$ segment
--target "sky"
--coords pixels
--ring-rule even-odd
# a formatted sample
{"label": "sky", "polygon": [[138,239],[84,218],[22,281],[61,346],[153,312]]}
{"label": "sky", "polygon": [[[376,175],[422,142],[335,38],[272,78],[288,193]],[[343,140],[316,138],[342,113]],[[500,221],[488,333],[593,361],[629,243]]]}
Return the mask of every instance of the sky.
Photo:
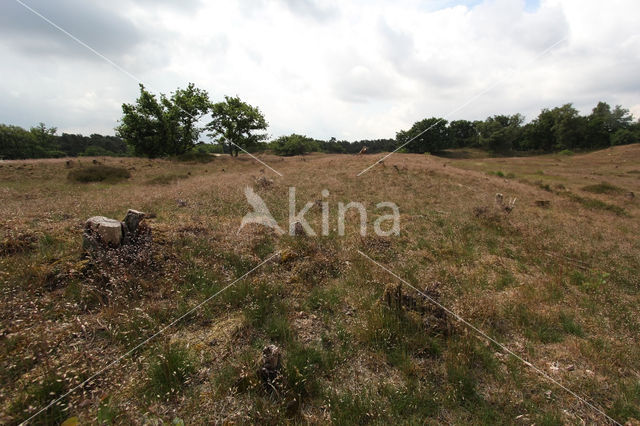
{"label": "sky", "polygon": [[122,114],[121,103],[133,103],[139,94],[138,82],[153,92],[169,93],[191,82],[208,92],[212,101],[222,101],[225,95],[236,96],[260,108],[268,121],[270,137],[296,133],[322,139],[334,137],[347,140],[393,138],[397,131],[408,128],[416,121],[433,116],[451,119],[482,119],[495,114],[522,113],[529,122],[543,109],[571,103],[585,115],[600,101],[629,108],[637,119],[640,115],[640,0],[478,0],[472,1],[420,0],[272,0],[205,1],[195,0],[112,0],[108,2],[80,0],[19,0],[85,44],[80,44],[15,0],[0,0],[0,123],[30,127],[42,121],[60,132],[113,134]]}

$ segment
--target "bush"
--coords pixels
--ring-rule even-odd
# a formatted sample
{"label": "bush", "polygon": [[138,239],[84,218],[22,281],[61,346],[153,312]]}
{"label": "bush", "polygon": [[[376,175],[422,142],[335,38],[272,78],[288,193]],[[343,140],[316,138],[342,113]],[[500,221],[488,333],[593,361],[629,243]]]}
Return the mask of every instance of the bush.
{"label": "bush", "polygon": [[101,165],[92,165],[94,166],[85,167],[70,171],[67,178],[72,181],[84,183],[93,182],[117,182],[132,177],[126,168]]}
{"label": "bush", "polygon": [[570,150],[566,149],[562,150],[557,153],[560,155],[570,156],[574,155],[574,152]]}
{"label": "bush", "polygon": [[285,156],[303,155],[309,152],[319,151],[319,145],[312,139],[301,135],[293,134],[289,136],[283,136],[277,139],[270,144],[273,150],[276,155]]}

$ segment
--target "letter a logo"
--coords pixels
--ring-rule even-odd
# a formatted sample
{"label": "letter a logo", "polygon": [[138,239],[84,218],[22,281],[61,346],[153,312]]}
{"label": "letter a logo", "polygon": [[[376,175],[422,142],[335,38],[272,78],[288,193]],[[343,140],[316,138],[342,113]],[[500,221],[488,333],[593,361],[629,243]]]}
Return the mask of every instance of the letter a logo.
{"label": "letter a logo", "polygon": [[247,186],[244,191],[248,203],[253,207],[254,211],[246,214],[243,218],[238,232],[247,224],[255,223],[263,225],[274,229],[277,234],[281,235],[285,233],[281,227],[278,224],[271,214],[263,199],[259,195],[255,193],[251,187]]}

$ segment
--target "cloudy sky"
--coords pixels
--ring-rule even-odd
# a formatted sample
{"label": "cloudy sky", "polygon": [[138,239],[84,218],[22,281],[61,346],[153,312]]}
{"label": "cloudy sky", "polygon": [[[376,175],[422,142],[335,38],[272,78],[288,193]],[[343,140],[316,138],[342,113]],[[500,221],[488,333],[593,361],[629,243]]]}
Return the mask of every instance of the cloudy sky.
{"label": "cloudy sky", "polygon": [[396,132],[427,116],[481,120],[492,114],[521,112],[530,120],[543,108],[571,102],[585,114],[600,100],[630,108],[637,119],[640,114],[640,1],[634,0],[421,0],[378,1],[374,0],[249,0],[227,1],[173,0],[20,0],[116,64],[119,69],[49,24],[15,0],[1,0],[0,9],[0,122],[28,127],[42,121],[64,132],[113,134],[124,102],[133,102],[138,94],[137,78],[153,91],[168,93],[191,82],[208,91],[213,100],[221,100],[224,95],[236,95],[261,108],[270,124],[269,132],[273,137],[294,132],[320,138],[354,139],[393,137]]}

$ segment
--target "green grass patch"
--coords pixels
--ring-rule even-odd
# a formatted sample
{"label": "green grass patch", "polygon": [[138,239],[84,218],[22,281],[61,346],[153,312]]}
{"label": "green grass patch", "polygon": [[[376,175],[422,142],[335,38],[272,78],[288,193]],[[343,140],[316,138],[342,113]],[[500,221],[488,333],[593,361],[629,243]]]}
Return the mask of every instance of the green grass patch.
{"label": "green grass patch", "polygon": [[73,170],[68,173],[68,178],[70,181],[82,183],[98,182],[115,183],[125,180],[131,177],[130,172],[126,169],[127,168],[101,165],[93,165]]}
{"label": "green grass patch", "polygon": [[163,348],[161,353],[157,355],[150,365],[148,371],[148,382],[145,389],[145,394],[148,398],[153,399],[167,400],[181,393],[188,384],[189,380],[196,370],[194,359],[189,349],[179,344],[169,344]]}
{"label": "green grass patch", "polygon": [[589,198],[582,197],[578,195],[569,193],[569,198],[573,201],[577,202],[585,207],[589,209],[607,211],[611,212],[619,216],[629,216],[625,209],[620,207],[616,205],[610,204],[597,199]]}
{"label": "green grass patch", "polygon": [[424,327],[420,317],[416,314],[408,313],[403,310],[392,310],[382,306],[375,306],[367,314],[365,327],[361,331],[361,339],[373,348],[381,351],[386,354],[390,363],[401,368],[406,371],[410,371],[411,357],[435,357],[440,355],[441,349],[438,339],[428,334]]}
{"label": "green grass patch", "polygon": [[598,183],[600,184],[589,185],[582,188],[583,191],[600,194],[621,194],[625,192],[624,189],[609,183],[605,182]]}
{"label": "green grass patch", "polygon": [[552,343],[556,343],[562,341],[565,334],[566,334],[563,323],[558,319],[553,318],[541,315],[530,310],[524,304],[520,304],[508,309],[513,310],[509,314],[514,318],[516,325],[527,338],[533,339],[545,344]]}
{"label": "green grass patch", "polygon": [[585,335],[581,325],[576,321],[573,315],[562,312],[559,316],[559,320],[562,327],[565,333],[577,336],[583,338]]}
{"label": "green grass patch", "polygon": [[265,333],[268,339],[279,342],[292,342],[293,335],[287,315],[287,307],[284,301],[284,295],[280,292],[278,288],[272,288],[264,284],[260,284],[245,295],[245,299],[243,312],[248,323],[257,329]]}
{"label": "green grass patch", "polygon": [[[35,410],[41,409],[63,395],[67,390],[66,385],[63,379],[56,375],[47,375],[41,382],[30,385],[21,397],[11,405],[10,412],[16,419],[20,421],[24,420],[31,415],[35,414]],[[66,411],[67,399],[63,399],[45,410],[34,419],[32,424],[42,425],[57,424],[61,423],[70,416]]]}

